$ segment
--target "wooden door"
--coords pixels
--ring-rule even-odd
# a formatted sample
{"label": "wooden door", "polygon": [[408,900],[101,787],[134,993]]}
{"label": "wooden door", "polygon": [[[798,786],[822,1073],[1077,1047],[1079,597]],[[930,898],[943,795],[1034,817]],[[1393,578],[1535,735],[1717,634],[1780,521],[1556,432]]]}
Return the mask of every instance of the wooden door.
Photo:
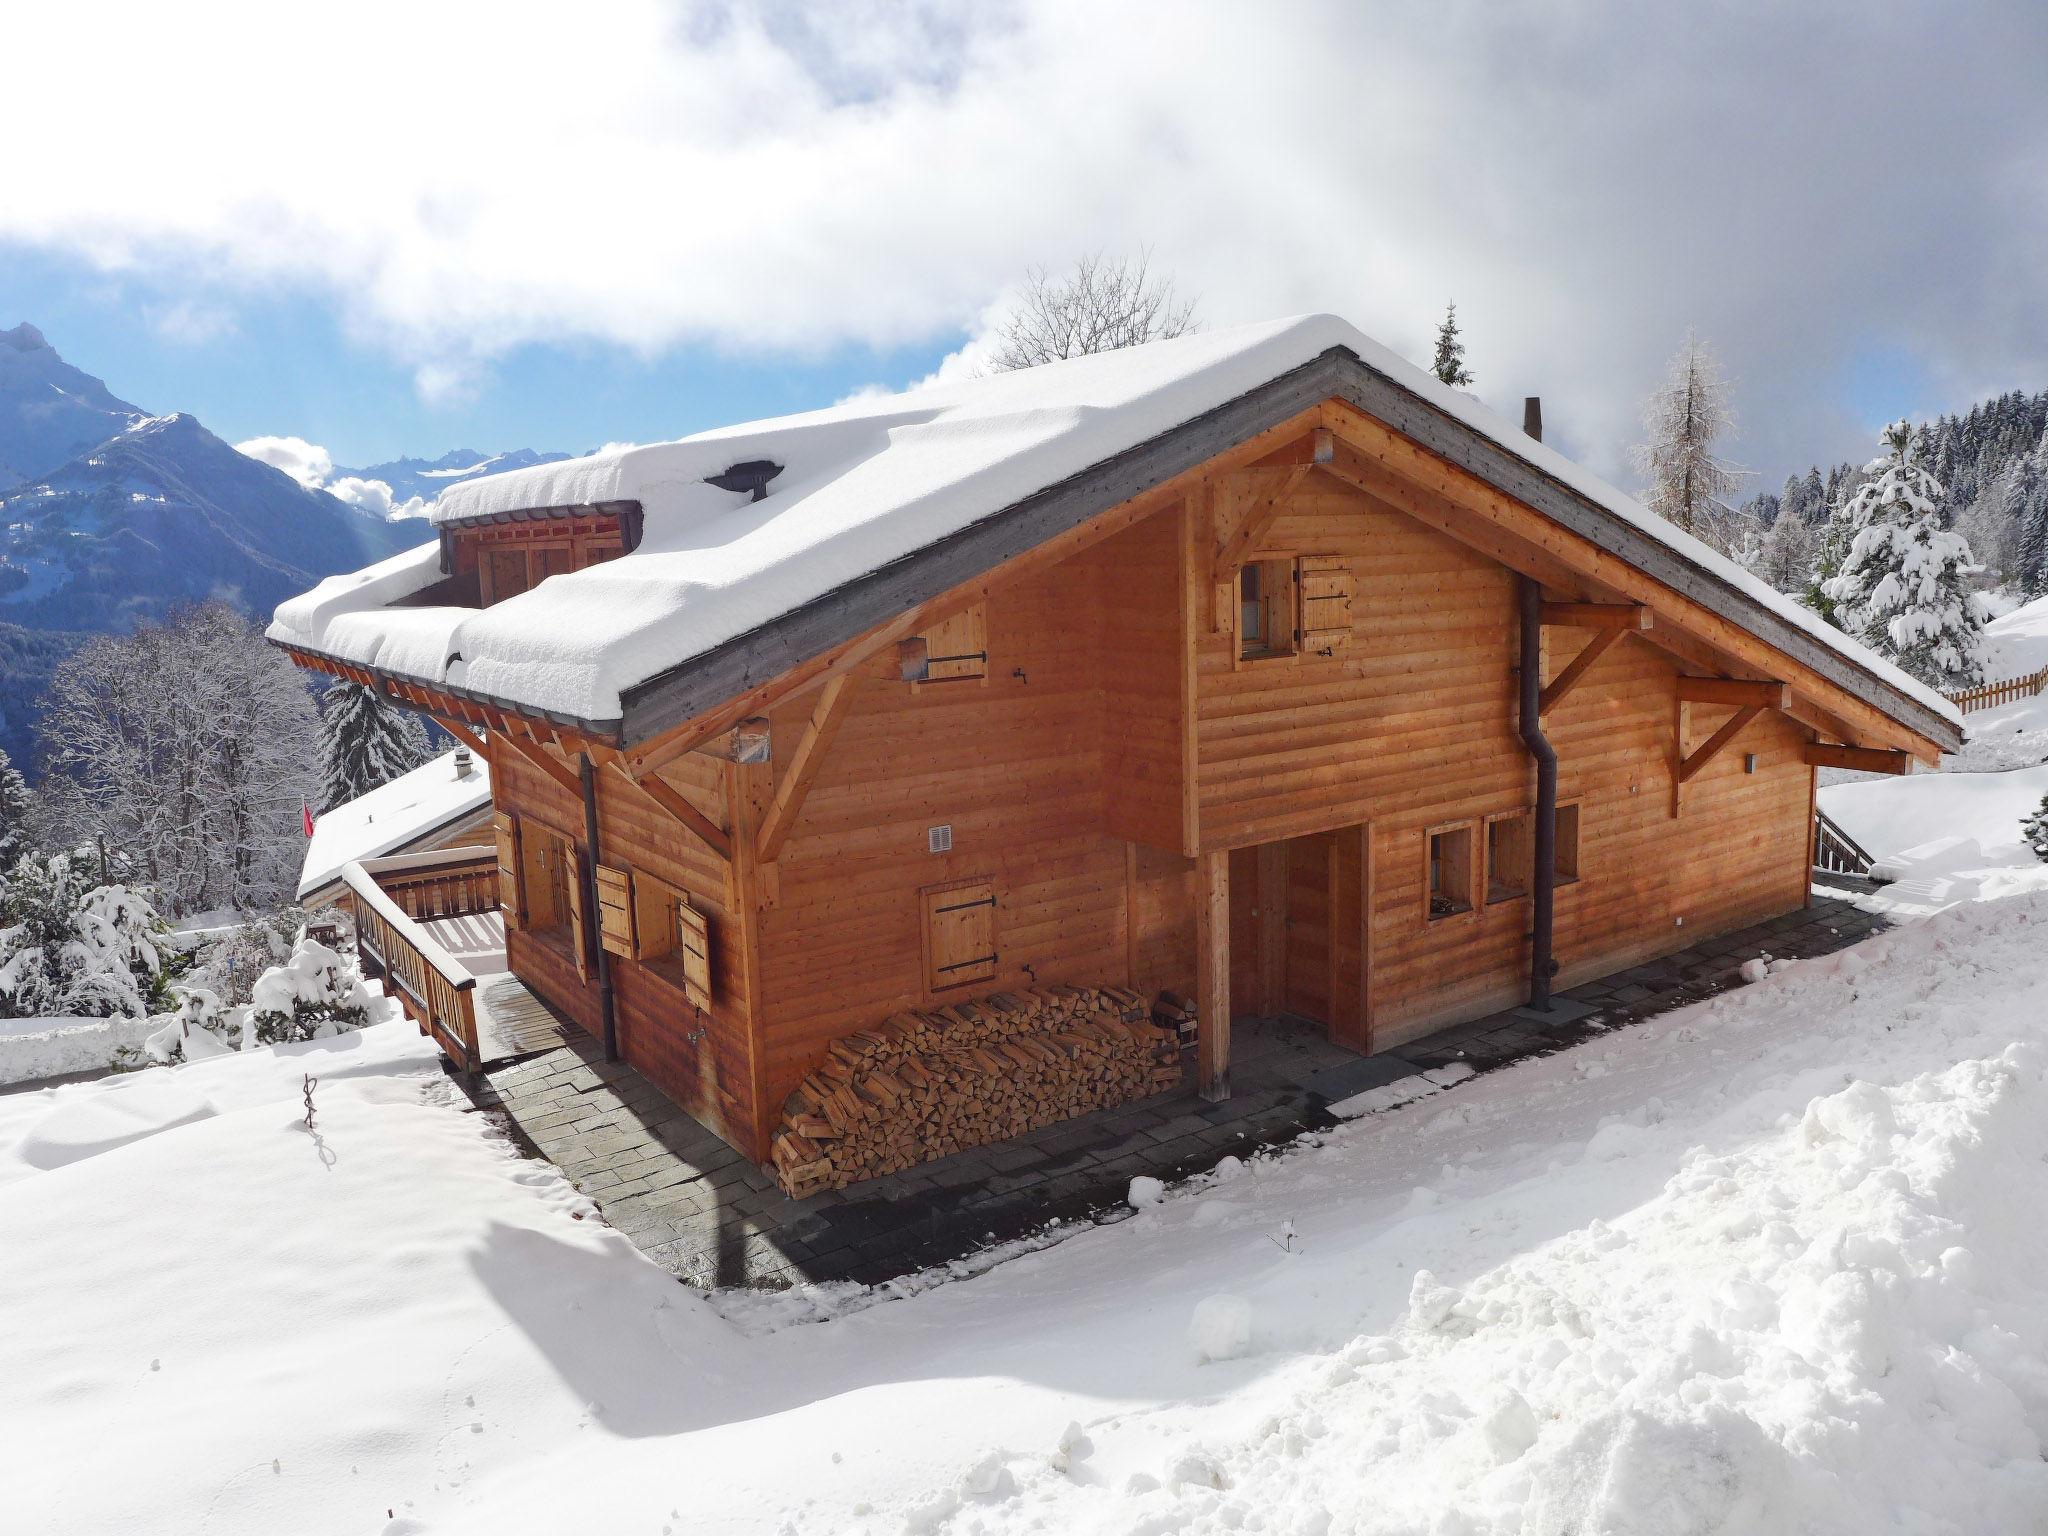
{"label": "wooden door", "polygon": [[1328,1025],[1331,1019],[1331,861],[1333,837],[1328,833],[1291,840],[1284,845],[1286,870],[1283,904],[1285,929],[1281,989],[1283,1010]]}
{"label": "wooden door", "polygon": [[1257,849],[1242,848],[1229,851],[1230,915],[1230,1005],[1233,1016],[1255,1016],[1260,1012],[1261,992],[1257,914],[1258,908]]}

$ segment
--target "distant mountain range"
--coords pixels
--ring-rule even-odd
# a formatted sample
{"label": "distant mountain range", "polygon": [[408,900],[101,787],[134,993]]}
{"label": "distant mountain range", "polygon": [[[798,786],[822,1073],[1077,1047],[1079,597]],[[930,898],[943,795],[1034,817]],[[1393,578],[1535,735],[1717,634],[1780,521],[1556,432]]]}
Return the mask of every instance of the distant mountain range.
{"label": "distant mountain range", "polygon": [[406,458],[360,468],[335,468],[333,478],[351,477],[381,481],[390,487],[394,506],[417,498],[430,504],[447,486],[472,477],[560,461],[571,456],[566,453],[518,449],[493,455],[458,448],[434,460]]}
{"label": "distant mountain range", "polygon": [[[256,616],[329,574],[355,569],[428,538],[419,521],[377,516],[237,450],[187,414],[154,415],[113,395],[101,381],[66,362],[33,325],[0,330],[0,747],[25,768],[31,767],[35,705],[53,667],[91,633],[121,632],[179,605],[218,596]],[[449,483],[471,475],[567,457],[524,450],[495,456],[458,450],[433,461],[410,459],[336,474],[386,481],[398,503],[416,495],[430,501]]]}

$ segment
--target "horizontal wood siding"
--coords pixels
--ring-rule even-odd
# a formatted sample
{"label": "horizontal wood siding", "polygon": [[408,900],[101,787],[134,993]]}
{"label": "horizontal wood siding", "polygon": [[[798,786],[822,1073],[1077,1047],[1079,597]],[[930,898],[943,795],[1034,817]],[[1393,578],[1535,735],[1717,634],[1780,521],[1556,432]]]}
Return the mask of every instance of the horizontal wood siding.
{"label": "horizontal wood siding", "polygon": [[[622,955],[610,957],[620,1055],[700,1121],[751,1157],[766,1157],[765,1141],[754,1121],[748,997],[726,864],[652,801],[608,770],[597,777],[601,854],[606,865],[648,874],[682,891],[710,918],[714,1008],[700,1019],[674,978]],[[508,934],[508,963],[536,992],[595,1036],[601,1029],[600,993],[594,968],[589,982],[580,979],[567,951],[565,931],[553,939],[517,931]],[[493,753],[494,794],[499,808],[546,824],[585,849],[582,801],[517,754],[502,748]],[[725,822],[722,763],[695,753],[662,769],[661,778],[714,820]]]}
{"label": "horizontal wood siding", "polygon": [[[1160,971],[1182,968],[1181,945],[1166,933],[1168,904],[1179,902],[1172,871],[1148,860],[1141,867],[1151,918],[1135,946],[1125,907],[1133,890],[1128,843],[1112,830],[1107,786],[1113,760],[1136,768],[1150,752],[1177,764],[1177,740],[1157,725],[1159,703],[1143,676],[1170,667],[1177,632],[1149,621],[1107,621],[1109,591],[1144,591],[1134,547],[1115,537],[1056,567],[991,590],[983,605],[989,667],[986,679],[914,686],[875,676],[862,677],[777,861],[774,901],[761,912],[763,1063],[770,1112],[836,1038],[904,1008],[1032,984],[1121,982],[1137,952]],[[979,878],[989,879],[996,895],[994,975],[954,994],[925,989],[921,893],[926,887]],[[1120,823],[1150,830],[1165,791],[1176,841],[1179,793],[1165,767],[1147,763],[1143,786],[1127,800]],[[1136,730],[1136,746],[1107,747],[1109,679],[1120,673],[1140,679],[1119,697],[1153,724]],[[771,712],[775,759],[785,765],[811,714],[812,694]],[[951,827],[951,852],[929,853],[930,828]],[[1172,618],[1172,565],[1152,579]]]}
{"label": "horizontal wood siding", "polygon": [[1179,515],[1177,510],[1152,517],[1104,543],[1088,566],[1098,586],[1098,609],[1102,628],[1100,681],[1106,737],[1104,813],[1110,833],[1161,850],[1181,851],[1183,810]]}
{"label": "horizontal wood siding", "polygon": [[[1356,981],[1355,943],[1315,937],[1338,948],[1336,1014],[1356,1007],[1354,985],[1370,988],[1374,1049],[1516,1001],[1526,993],[1529,900],[1523,897],[1432,922],[1426,916],[1426,834],[1431,827],[1468,820],[1482,861],[1485,816],[1533,803],[1533,771],[1515,729],[1517,644],[1513,573],[1467,546],[1311,476],[1252,553],[1269,559],[1309,550],[1350,556],[1355,578],[1351,642],[1335,654],[1239,663],[1230,636],[1201,625],[1197,645],[1200,834],[1203,847],[1242,846],[1370,821],[1372,929],[1369,974]],[[1805,898],[1805,830],[1810,772],[1800,760],[1801,732],[1781,715],[1762,716],[1685,788],[1679,817],[1671,816],[1677,729],[1676,664],[1639,637],[1629,637],[1596,662],[1544,723],[1560,757],[1560,798],[1582,802],[1582,880],[1558,889],[1556,948],[1564,987],[1797,907]],[[1546,677],[1562,669],[1584,641],[1579,631],[1549,629]],[[1731,712],[1689,704],[1685,748],[1696,748]],[[1289,991],[1299,1005],[1309,999],[1293,961],[1313,962],[1307,937],[1290,935]],[[1339,861],[1338,890],[1364,891],[1364,860]],[[1336,1036],[1363,1046],[1362,1030],[1337,1020]],[[1250,995],[1245,966],[1233,959],[1240,1002]],[[1297,889],[1297,928],[1307,919],[1309,897]],[[1233,880],[1253,866],[1241,857],[1232,860]]]}

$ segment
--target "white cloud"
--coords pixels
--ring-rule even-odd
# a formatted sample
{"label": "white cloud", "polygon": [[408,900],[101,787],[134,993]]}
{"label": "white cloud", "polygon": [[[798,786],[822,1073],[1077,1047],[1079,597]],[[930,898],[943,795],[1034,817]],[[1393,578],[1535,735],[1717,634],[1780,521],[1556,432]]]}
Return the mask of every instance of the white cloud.
{"label": "white cloud", "polygon": [[152,330],[165,340],[186,345],[202,345],[234,333],[239,328],[234,313],[225,306],[185,299],[165,303],[145,305],[144,315]]}
{"label": "white cloud", "polygon": [[322,490],[370,515],[389,520],[424,516],[429,503],[418,495],[398,503],[389,484],[379,479],[350,476],[335,477],[331,454],[323,447],[296,436],[261,436],[234,445],[238,451],[289,474],[306,489]]}
{"label": "white cloud", "polygon": [[[1481,395],[1510,412],[1539,391],[1555,436],[1616,471],[1665,357],[1694,323],[1727,360],[1746,427],[1736,455],[1766,467],[1823,443],[1858,452],[1867,428],[1840,405],[1842,370],[1874,344],[1917,357],[1949,397],[2048,378],[2048,322],[2036,274],[2048,217],[2048,94],[2039,90],[2048,13],[2015,0],[1969,8],[1729,5],[1688,10],[1555,4],[1177,3],[675,7],[635,0],[566,13],[539,2],[475,9],[369,2],[340,25],[306,7],[18,7],[0,27],[8,56],[37,59],[0,94],[0,142],[33,143],[0,187],[0,234],[213,296],[281,282],[333,293],[355,331],[405,360],[424,399],[462,398],[494,359],[529,341],[603,341],[651,353],[686,342],[748,353],[800,354],[850,342],[886,348],[972,335],[990,299],[1032,262],[1147,245],[1215,323],[1331,308],[1418,358],[1447,298],[1457,298]],[[335,112],[356,80],[429,74],[402,114]]]}
{"label": "white cloud", "polygon": [[283,471],[305,487],[313,490],[323,487],[332,474],[334,466],[329,451],[298,436],[260,436],[234,445],[239,452]]}

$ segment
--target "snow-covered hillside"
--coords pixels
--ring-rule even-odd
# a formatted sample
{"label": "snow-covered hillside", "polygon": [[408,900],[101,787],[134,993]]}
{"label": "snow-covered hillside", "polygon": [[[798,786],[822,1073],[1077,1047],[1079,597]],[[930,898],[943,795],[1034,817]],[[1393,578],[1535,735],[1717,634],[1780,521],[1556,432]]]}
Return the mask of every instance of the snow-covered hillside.
{"label": "snow-covered hillside", "polygon": [[[2035,1529],[2048,1502],[2048,1229],[2031,1214],[2048,1200],[2048,895],[1964,906],[1713,1001],[1345,1127],[1319,1148],[1235,1168],[1118,1224],[906,1299],[852,1310],[845,1295],[717,1304],[674,1284],[603,1227],[547,1165],[523,1160],[453,1099],[418,1036],[400,1026],[135,1078],[0,1099],[0,1316],[0,1393],[13,1519],[52,1532],[537,1532],[1685,1532]],[[316,1135],[302,1128],[304,1072],[318,1074]]]}

